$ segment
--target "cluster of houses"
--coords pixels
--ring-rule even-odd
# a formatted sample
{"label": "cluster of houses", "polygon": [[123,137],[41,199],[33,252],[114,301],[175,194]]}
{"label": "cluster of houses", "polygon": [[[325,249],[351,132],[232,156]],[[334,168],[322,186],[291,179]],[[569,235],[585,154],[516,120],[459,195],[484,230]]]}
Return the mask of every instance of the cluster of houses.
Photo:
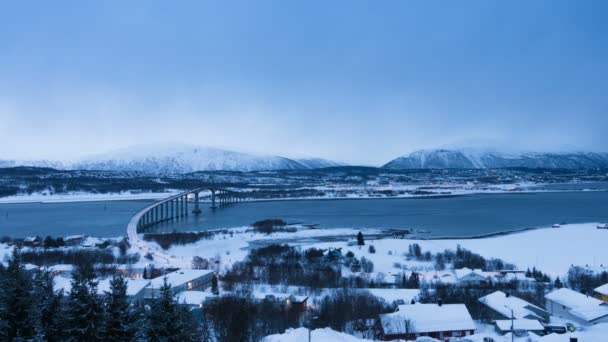
{"label": "cluster of houses", "polygon": [[[546,294],[544,309],[525,300],[501,291],[497,291],[480,298],[479,302],[488,308],[497,332],[503,334],[523,331],[540,335],[545,334],[552,325],[569,323],[575,326],[589,326],[600,323],[608,323],[608,283],[595,289],[595,296],[588,296],[567,288],[560,288]],[[410,304],[398,305],[395,312],[380,315],[376,325],[382,339],[387,340],[403,339],[411,341],[423,335],[443,341],[475,334],[476,326],[465,304],[445,304],[440,300],[436,303],[428,304],[416,303],[413,299]],[[143,300],[158,297],[165,280],[169,284],[178,303],[189,306],[193,309],[202,307],[205,302],[218,297],[209,290],[214,277],[214,270],[181,269],[153,279],[127,278],[127,294],[132,301]],[[274,293],[272,294],[254,292],[251,297],[255,300],[269,300],[294,305],[302,311],[306,311],[308,297]],[[459,283],[477,283],[488,280],[488,274],[480,270],[460,269],[453,272]],[[58,276],[55,279],[57,289],[69,291],[70,281],[68,277]],[[101,295],[110,288],[109,279],[99,281],[98,290]],[[519,272],[506,271],[499,277],[520,277]],[[58,267],[57,273],[71,270]]]}
{"label": "cluster of houses", "polygon": [[[501,291],[496,291],[479,299],[493,314],[492,318],[497,332],[501,334],[523,332],[541,335],[551,332],[555,324],[566,332],[566,325],[586,327],[600,323],[608,323],[608,283],[595,289],[596,297],[588,296],[566,288],[557,289],[545,295],[545,307],[543,308]],[[393,340],[398,339],[413,340],[424,335],[443,341],[448,341],[455,337],[461,337],[473,335],[476,329],[474,322],[465,304],[442,304],[440,300],[437,304],[414,303],[406,305],[399,305],[394,313],[380,315],[378,326],[383,340]],[[469,274],[470,279],[475,278]]]}

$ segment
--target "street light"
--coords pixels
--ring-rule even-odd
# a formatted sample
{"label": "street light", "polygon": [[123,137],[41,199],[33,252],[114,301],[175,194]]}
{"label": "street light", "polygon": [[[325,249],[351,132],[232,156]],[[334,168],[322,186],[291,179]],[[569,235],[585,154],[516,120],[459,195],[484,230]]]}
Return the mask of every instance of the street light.
{"label": "street light", "polygon": [[512,342],[514,341],[514,313],[513,309],[509,307],[506,305],[503,306],[511,311],[511,330]]}

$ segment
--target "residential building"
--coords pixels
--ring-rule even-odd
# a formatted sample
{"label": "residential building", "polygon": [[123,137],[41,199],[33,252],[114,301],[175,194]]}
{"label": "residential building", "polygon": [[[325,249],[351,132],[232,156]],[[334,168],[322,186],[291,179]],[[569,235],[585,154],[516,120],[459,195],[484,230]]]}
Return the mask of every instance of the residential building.
{"label": "residential building", "polygon": [[174,295],[183,291],[202,290],[209,286],[210,286],[214,274],[214,270],[181,269],[153,279],[150,281],[150,285],[145,290],[145,298],[149,298],[158,297],[160,294],[160,289],[163,285],[166,278],[168,286],[169,284]]}
{"label": "residential building", "polygon": [[480,302],[492,309],[495,314],[494,319],[511,319],[512,315],[516,319],[529,319],[536,320],[547,323],[550,319],[550,315],[548,311],[526,301],[522,299],[500,291],[496,291],[479,299]]}
{"label": "residential building", "polygon": [[448,341],[452,338],[473,335],[475,331],[475,326],[469,312],[464,304],[443,304],[440,302],[436,304],[413,304],[399,305],[396,312],[387,314],[380,315],[378,323],[381,334],[382,340],[391,340],[398,339],[413,340],[421,336],[427,336],[444,341]]}
{"label": "residential building", "polygon": [[460,269],[455,269],[456,278],[458,283],[469,284],[478,284],[488,280],[484,273],[481,269],[470,269],[465,267]]}
{"label": "residential building", "polygon": [[547,310],[554,316],[584,325],[591,325],[599,323],[604,323],[608,322],[608,306],[602,301],[596,298],[582,294],[567,288],[562,288],[545,295],[546,305]]}
{"label": "residential building", "polygon": [[596,297],[604,302],[608,302],[608,283],[594,289],[594,293],[596,294]]}

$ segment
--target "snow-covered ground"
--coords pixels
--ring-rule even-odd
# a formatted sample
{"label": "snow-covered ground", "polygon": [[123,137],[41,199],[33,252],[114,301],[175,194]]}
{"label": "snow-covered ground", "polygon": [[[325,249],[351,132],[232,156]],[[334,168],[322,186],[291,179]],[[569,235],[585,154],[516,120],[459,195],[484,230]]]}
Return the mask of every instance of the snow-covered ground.
{"label": "snow-covered ground", "polygon": [[[329,328],[325,328],[321,329],[315,329],[310,332],[310,341],[324,341],[347,342],[357,342],[372,341],[370,340],[365,340],[357,338],[353,336],[335,331]],[[288,329],[282,334],[269,335],[262,340],[264,342],[301,342],[309,340],[309,329],[305,328],[299,328],[295,329]]]}
{"label": "snow-covered ground", "polygon": [[0,198],[0,203],[49,203],[72,202],[110,201],[121,200],[157,200],[166,198],[178,194],[180,190],[172,190],[174,191],[162,192],[126,192],[102,194],[83,192],[74,192],[63,194],[53,194],[46,192],[40,192],[36,193],[10,196]]}
{"label": "snow-covered ground", "polygon": [[[535,267],[552,276],[564,276],[571,265],[586,266],[597,270],[608,269],[608,255],[605,242],[608,238],[608,230],[596,228],[597,223],[563,225],[559,228],[543,228],[493,237],[474,239],[423,240],[394,238],[390,237],[374,240],[367,239],[365,247],[348,245],[360,230],[350,228],[338,229],[303,229],[293,233],[282,232],[267,235],[256,233],[245,227],[232,229],[233,234],[219,234],[208,240],[201,240],[192,244],[172,247],[166,252],[179,258],[189,259],[193,256],[220,259],[222,268],[228,267],[236,261],[242,260],[248,252],[248,248],[258,246],[262,243],[286,243],[307,248],[342,248],[342,252],[352,251],[358,259],[363,256],[374,262],[374,271],[389,275],[399,273],[404,269],[435,273],[432,263],[405,259],[409,244],[418,243],[424,251],[441,252],[447,249],[455,250],[458,245],[488,258],[499,258],[506,262],[512,263],[523,269]],[[382,233],[377,230],[364,230],[365,235]],[[376,252],[370,253],[367,245],[374,245]]]}

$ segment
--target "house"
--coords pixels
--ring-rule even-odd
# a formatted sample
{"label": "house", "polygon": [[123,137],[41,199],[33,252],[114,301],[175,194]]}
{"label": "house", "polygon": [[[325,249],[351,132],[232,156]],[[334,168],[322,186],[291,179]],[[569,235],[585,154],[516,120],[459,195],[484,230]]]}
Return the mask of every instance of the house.
{"label": "house", "polygon": [[546,323],[550,321],[550,316],[549,312],[539,307],[524,300],[501,291],[496,291],[479,299],[480,302],[494,311],[496,319],[511,319],[512,315],[516,319],[528,319],[537,320]]}
{"label": "house", "polygon": [[565,319],[584,325],[591,325],[599,323],[608,323],[608,305],[605,305],[603,301],[593,297],[585,295],[567,288],[560,288],[545,295],[546,305],[547,310],[554,316]]}
{"label": "house", "polygon": [[460,269],[455,269],[456,278],[459,283],[478,284],[488,280],[481,269],[470,269],[465,267]]}
{"label": "house", "polygon": [[608,283],[594,289],[594,293],[596,294],[596,297],[604,302],[608,302]]}
{"label": "house", "polygon": [[182,269],[181,269],[153,279],[150,281],[150,285],[145,290],[145,298],[149,298],[158,297],[160,294],[160,289],[163,285],[166,278],[168,286],[169,284],[174,295],[183,291],[201,290],[210,285],[213,278],[214,270]]}
{"label": "house", "polygon": [[509,320],[497,320],[494,322],[496,327],[496,331],[501,334],[505,334],[513,331],[522,330],[535,333],[538,335],[544,334],[544,327],[538,320],[528,319],[516,319],[512,320],[508,319]]}
{"label": "house", "polygon": [[473,335],[475,331],[475,326],[469,312],[464,304],[443,304],[440,302],[436,304],[418,304],[399,305],[396,312],[387,314],[381,314],[378,323],[382,340],[389,340],[400,339],[411,340],[421,336],[427,336],[448,342],[453,337],[459,337]]}

